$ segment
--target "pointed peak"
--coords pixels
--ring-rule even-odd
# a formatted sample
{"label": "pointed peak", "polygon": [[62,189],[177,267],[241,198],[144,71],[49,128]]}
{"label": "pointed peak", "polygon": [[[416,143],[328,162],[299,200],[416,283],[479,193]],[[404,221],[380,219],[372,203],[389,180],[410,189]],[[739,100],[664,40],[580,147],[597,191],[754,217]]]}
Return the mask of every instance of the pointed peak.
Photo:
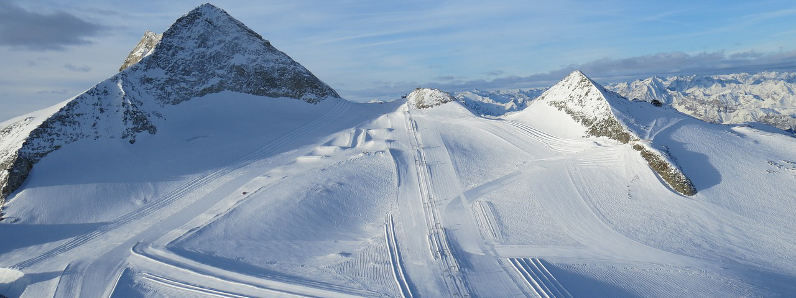
{"label": "pointed peak", "polygon": [[595,84],[592,80],[579,70],[575,70],[572,72],[559,82],[559,84],[563,82],[578,83],[582,82],[583,84],[590,83],[593,85]]}
{"label": "pointed peak", "polygon": [[287,97],[299,99],[312,103],[316,103],[328,97],[340,98],[338,94],[330,87],[321,81],[308,70],[276,48],[258,34],[220,8],[208,3],[199,6],[181,17],[165,31],[153,51],[133,67],[129,68],[129,75],[135,75],[145,81],[156,85],[155,90],[163,89],[164,95],[159,97],[171,104],[176,104],[192,98],[222,91],[231,91],[271,97]]}
{"label": "pointed peak", "polygon": [[558,90],[562,89],[571,91],[580,90],[582,92],[587,90],[596,89],[595,92],[602,93],[604,89],[603,87],[593,81],[579,70],[575,70],[548,90],[549,91]]}
{"label": "pointed peak", "polygon": [[588,80],[588,77],[579,70],[574,70],[574,71],[570,73],[567,77],[568,78],[578,78],[576,79],[587,78]]}
{"label": "pointed peak", "polygon": [[263,39],[261,36],[230,15],[224,10],[209,3],[205,3],[193,9],[181,17],[164,32],[164,38],[168,39],[183,36],[180,38],[196,38],[196,35],[209,32],[223,30],[223,34],[233,34],[233,38],[238,34],[249,35],[258,39]]}
{"label": "pointed peak", "polygon": [[227,14],[224,10],[210,3],[205,3],[198,6],[194,9],[187,13],[186,15],[191,14],[208,14],[206,15],[213,14]]}

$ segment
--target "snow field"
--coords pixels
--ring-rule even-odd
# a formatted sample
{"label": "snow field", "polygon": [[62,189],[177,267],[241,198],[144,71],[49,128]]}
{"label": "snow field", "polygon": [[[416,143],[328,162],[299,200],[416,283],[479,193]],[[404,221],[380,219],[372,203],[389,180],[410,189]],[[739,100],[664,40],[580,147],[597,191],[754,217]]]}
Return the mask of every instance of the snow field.
{"label": "snow field", "polygon": [[[48,223],[66,236],[44,235],[32,242],[1,246],[5,266],[18,264],[30,284],[17,290],[23,297],[62,296],[166,297],[319,296],[412,297],[420,296],[539,297],[572,297],[596,295],[616,297],[770,296],[793,292],[796,244],[791,230],[794,186],[794,140],[748,127],[729,128],[685,120],[663,121],[640,117],[635,125],[660,146],[665,146],[701,191],[694,197],[682,197],[668,189],[633,148],[608,139],[579,137],[577,130],[547,131],[554,127],[577,127],[577,122],[556,110],[519,112],[507,120],[478,118],[456,102],[428,109],[407,108],[403,103],[360,105],[341,102],[320,103],[313,117],[287,120],[280,109],[293,108],[288,102],[237,119],[244,130],[212,130],[220,120],[240,111],[219,109],[211,99],[232,98],[231,94],[187,102],[190,113],[168,115],[176,127],[163,126],[164,141],[157,135],[139,139],[135,146],[154,148],[182,145],[155,157],[126,150],[139,164],[128,172],[118,171],[132,161],[117,161],[104,166],[82,155],[119,146],[111,141],[93,149],[75,142],[74,149],[65,148],[60,158],[42,162],[52,170],[70,161],[91,174],[63,178],[63,171],[34,171],[28,187],[13,200],[20,223],[0,229],[21,234]],[[60,206],[72,216],[35,208],[44,193],[64,195]],[[72,207],[100,196],[105,204],[88,211]],[[151,162],[179,150],[189,153],[161,165]],[[127,185],[119,181],[151,173],[152,183],[134,180]],[[268,132],[260,128],[283,121],[293,121]],[[93,215],[116,207],[117,216]],[[41,272],[58,272],[56,276],[36,279]],[[759,185],[777,185],[762,193]],[[206,153],[194,146],[216,148]],[[231,100],[254,100],[242,95]]]}

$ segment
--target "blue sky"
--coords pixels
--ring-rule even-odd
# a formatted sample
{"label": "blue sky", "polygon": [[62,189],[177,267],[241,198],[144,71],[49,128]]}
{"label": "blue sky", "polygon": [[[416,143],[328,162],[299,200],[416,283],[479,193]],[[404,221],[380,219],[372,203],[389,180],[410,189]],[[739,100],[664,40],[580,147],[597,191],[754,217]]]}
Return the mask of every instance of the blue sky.
{"label": "blue sky", "polygon": [[[574,69],[580,69],[600,83],[674,74],[707,74],[767,70],[796,70],[796,2],[791,1],[382,1],[297,1],[218,1],[210,2],[224,9],[316,74],[345,97],[354,100],[393,99],[420,86],[432,86],[453,92],[471,89],[527,88],[551,85]],[[180,16],[203,2],[193,1],[98,1],[0,0],[0,121],[57,103],[78,94],[117,72],[119,66],[146,29],[161,33]]]}

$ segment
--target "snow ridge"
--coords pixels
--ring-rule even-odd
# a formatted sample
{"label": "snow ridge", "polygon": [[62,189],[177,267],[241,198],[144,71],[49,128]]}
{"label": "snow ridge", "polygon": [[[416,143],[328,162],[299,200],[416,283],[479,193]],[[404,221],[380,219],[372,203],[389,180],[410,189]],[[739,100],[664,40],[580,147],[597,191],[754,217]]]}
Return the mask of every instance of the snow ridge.
{"label": "snow ridge", "polygon": [[[14,138],[9,144],[2,143],[0,154],[0,203],[22,184],[34,164],[50,153],[70,143],[83,139],[108,139],[121,138],[133,144],[140,133],[156,134],[157,130],[156,122],[166,120],[160,112],[165,105],[175,105],[193,98],[223,91],[230,91],[269,97],[289,97],[315,104],[327,98],[340,98],[337,93],[307,70],[226,12],[210,4],[203,4],[180,18],[167,30],[152,51],[146,52],[147,45],[138,44],[131,54],[140,53],[141,60],[74,98],[44,120],[23,123],[24,119],[13,123],[2,134],[29,132],[27,136]],[[155,40],[144,34],[145,43]]]}

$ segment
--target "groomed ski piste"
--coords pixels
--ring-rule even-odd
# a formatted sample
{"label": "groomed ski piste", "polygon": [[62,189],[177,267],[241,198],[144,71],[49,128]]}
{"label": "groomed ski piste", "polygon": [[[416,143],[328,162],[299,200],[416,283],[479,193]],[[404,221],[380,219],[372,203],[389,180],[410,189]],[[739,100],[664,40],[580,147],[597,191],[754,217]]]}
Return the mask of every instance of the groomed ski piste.
{"label": "groomed ski piste", "polygon": [[683,115],[670,119],[671,111],[637,118],[650,119],[647,136],[666,146],[698,188],[698,194],[688,197],[674,193],[630,146],[604,137],[583,137],[584,127],[560,110],[535,102],[525,110],[496,120],[478,117],[457,101],[421,110],[404,101],[364,105],[330,97],[315,106],[292,99],[220,92],[168,107],[159,134],[141,137],[133,147],[123,140],[83,140],[60,149],[38,163],[23,187],[8,203],[8,220],[1,224],[0,263],[0,293],[9,297],[691,297],[784,297],[796,292],[796,217],[793,213],[796,176],[796,140],[788,136],[742,127],[711,125]]}

